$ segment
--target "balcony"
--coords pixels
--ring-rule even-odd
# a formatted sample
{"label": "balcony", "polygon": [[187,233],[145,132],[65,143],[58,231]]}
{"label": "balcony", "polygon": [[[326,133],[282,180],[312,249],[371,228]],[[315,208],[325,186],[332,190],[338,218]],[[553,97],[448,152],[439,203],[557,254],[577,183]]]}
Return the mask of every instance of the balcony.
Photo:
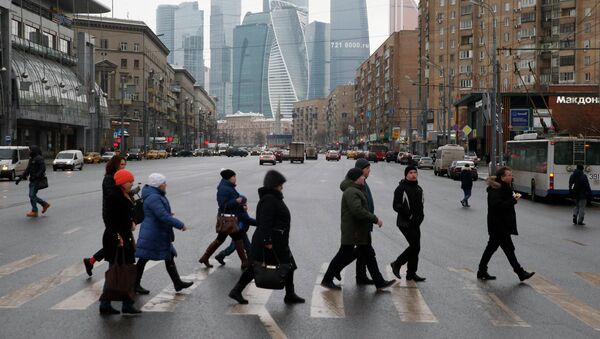
{"label": "balcony", "polygon": [[13,47],[26,52],[29,53],[41,56],[41,57],[56,61],[64,65],[71,66],[77,65],[77,58],[73,57],[66,53],[64,53],[54,49],[46,47],[22,38],[15,35],[11,35],[11,42]]}

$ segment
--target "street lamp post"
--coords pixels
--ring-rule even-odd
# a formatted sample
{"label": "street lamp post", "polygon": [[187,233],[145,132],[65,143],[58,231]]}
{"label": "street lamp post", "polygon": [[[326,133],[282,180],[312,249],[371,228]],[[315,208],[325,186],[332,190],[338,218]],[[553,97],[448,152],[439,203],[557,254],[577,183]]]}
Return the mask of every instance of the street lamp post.
{"label": "street lamp post", "polygon": [[124,103],[124,85],[126,77],[124,74],[121,74],[120,81],[121,79],[121,128],[120,132],[121,136],[120,150],[122,155],[126,154],[125,153],[125,144],[124,123],[124,118],[125,114]]}

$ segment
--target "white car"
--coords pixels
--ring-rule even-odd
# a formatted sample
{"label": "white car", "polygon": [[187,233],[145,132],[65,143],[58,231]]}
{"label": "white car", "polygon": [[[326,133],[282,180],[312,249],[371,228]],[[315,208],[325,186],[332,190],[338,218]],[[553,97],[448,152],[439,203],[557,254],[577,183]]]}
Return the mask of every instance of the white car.
{"label": "white car", "polygon": [[271,163],[274,165],[276,165],[276,158],[273,152],[267,151],[263,152],[262,152],[259,157],[259,164],[262,165],[265,163]]}
{"label": "white car", "polygon": [[418,165],[417,165],[419,169],[426,168],[428,168],[433,169],[434,163],[432,158],[430,157],[421,157],[418,162]]}
{"label": "white car", "polygon": [[63,169],[61,170],[70,169],[72,172],[76,169],[82,170],[84,165],[84,158],[82,152],[79,150],[66,150],[58,153],[53,163],[53,170],[57,172],[57,169]]}
{"label": "white car", "polygon": [[335,150],[328,150],[326,154],[326,159],[327,161],[332,160],[339,161],[340,159],[340,154]]}
{"label": "white car", "polygon": [[107,162],[111,160],[112,158],[116,153],[114,152],[105,152],[101,157],[103,162]]}

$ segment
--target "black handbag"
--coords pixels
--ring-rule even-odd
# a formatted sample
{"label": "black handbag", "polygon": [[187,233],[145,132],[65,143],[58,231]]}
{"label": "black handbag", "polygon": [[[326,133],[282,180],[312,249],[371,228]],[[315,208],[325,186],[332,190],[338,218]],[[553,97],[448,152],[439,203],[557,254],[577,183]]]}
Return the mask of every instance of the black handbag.
{"label": "black handbag", "polygon": [[270,264],[266,263],[264,250],[263,252],[263,258],[262,262],[256,260],[253,264],[253,266],[255,285],[259,288],[277,290],[282,290],[285,286],[288,274],[293,270],[292,264],[281,264],[274,251],[273,254],[276,260],[276,264]]}
{"label": "black handbag", "polygon": [[36,181],[36,187],[39,191],[40,190],[48,188],[48,180],[46,176],[45,176],[40,179]]}
{"label": "black handbag", "polygon": [[[139,193],[137,193],[137,198],[134,199],[134,205],[132,210],[133,214],[133,220],[135,224],[141,224],[143,221],[145,216],[144,211],[143,199],[139,196]],[[137,191],[139,192],[139,188]]]}
{"label": "black handbag", "polygon": [[[117,247],[117,249],[114,262],[105,273],[105,282],[103,292],[99,300],[120,301],[127,301],[134,300],[135,296],[135,290],[134,292],[137,270],[135,264],[130,264],[124,263],[124,251],[123,247]],[[119,255],[120,254],[123,262],[119,263]]]}

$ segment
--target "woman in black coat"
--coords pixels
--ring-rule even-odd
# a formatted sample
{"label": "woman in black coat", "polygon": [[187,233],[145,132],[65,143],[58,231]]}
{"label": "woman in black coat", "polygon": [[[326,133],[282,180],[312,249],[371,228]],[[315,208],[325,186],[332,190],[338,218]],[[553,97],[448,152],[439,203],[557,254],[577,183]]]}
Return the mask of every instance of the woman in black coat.
{"label": "woman in black coat", "polygon": [[[293,279],[293,272],[297,267],[289,246],[290,223],[291,219],[290,212],[283,200],[283,185],[286,180],[284,176],[275,170],[271,170],[265,175],[263,187],[258,190],[259,198],[256,215],[258,226],[252,238],[252,243],[249,257],[250,261],[263,261],[265,257],[271,258],[275,255],[280,264],[292,264],[292,269],[287,277],[284,303],[305,303],[304,299],[295,294]],[[243,298],[242,291],[254,278],[254,271],[251,264],[243,273],[235,287],[230,291],[229,296],[241,304],[248,304],[247,300]]]}
{"label": "woman in black coat", "polygon": [[[123,169],[116,172],[114,176],[115,186],[107,201],[107,212],[103,237],[103,250],[106,256],[105,260],[109,262],[109,267],[114,264],[117,259],[118,263],[135,264],[135,243],[133,235],[135,224],[133,221],[133,209],[134,203],[129,194],[132,188],[134,180],[134,176],[128,171]],[[100,298],[100,313],[103,315],[118,314],[120,312],[111,307],[110,300],[104,300]],[[142,312],[135,308],[132,300],[123,301],[122,312],[131,314],[140,313]],[[117,256],[118,250],[122,248],[122,255]]]}

